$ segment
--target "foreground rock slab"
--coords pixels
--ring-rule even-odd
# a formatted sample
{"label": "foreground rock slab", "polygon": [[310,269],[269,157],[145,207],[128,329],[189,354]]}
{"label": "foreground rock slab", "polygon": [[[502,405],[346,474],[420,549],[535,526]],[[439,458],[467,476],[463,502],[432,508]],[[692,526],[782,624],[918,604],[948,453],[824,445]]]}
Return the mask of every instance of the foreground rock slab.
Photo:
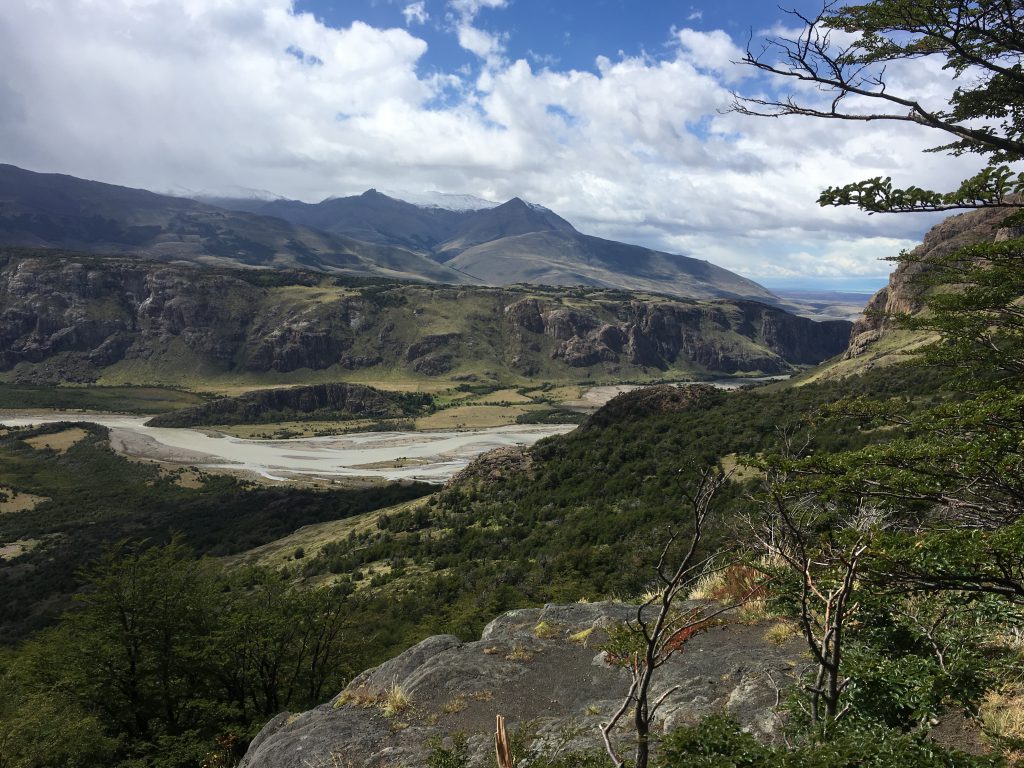
{"label": "foreground rock slab", "polygon": [[[629,684],[628,671],[609,664],[599,646],[607,639],[606,628],[635,617],[635,606],[613,603],[593,603],[519,610],[504,614],[486,627],[479,641],[465,643],[451,635],[433,636],[382,665],[363,673],[329,703],[300,714],[283,713],[272,720],[255,739],[239,768],[376,768],[426,765],[432,744],[458,733],[468,735],[472,765],[485,765],[492,758],[495,715],[504,715],[510,729],[528,737],[534,749],[561,752],[600,748],[598,726],[618,709]],[[670,686],[679,686],[662,710],[664,729],[695,722],[712,713],[727,711],[753,733],[770,740],[780,723],[775,711],[778,688],[792,683],[801,670],[803,645],[796,637],[777,645],[764,640],[766,625],[729,622],[691,640],[677,657],[662,669],[653,689],[655,697]],[[626,743],[630,735],[624,728],[619,737]]]}

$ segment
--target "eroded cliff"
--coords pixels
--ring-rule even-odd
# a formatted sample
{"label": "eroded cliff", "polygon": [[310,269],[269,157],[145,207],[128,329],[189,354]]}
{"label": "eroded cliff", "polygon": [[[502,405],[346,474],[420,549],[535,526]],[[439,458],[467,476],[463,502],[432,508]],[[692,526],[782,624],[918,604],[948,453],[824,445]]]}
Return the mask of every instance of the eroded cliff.
{"label": "eroded cliff", "polygon": [[118,258],[22,252],[0,253],[0,374],[11,380],[46,382],[126,381],[193,384],[198,380],[232,377],[250,382],[300,383],[344,377],[347,371],[374,369],[382,375],[442,377],[465,381],[495,381],[536,377],[575,380],[680,374],[786,373],[801,365],[816,363],[843,350],[850,326],[844,322],[815,323],[761,303],[683,300],[599,289],[479,288],[360,282],[313,273],[207,269]]}

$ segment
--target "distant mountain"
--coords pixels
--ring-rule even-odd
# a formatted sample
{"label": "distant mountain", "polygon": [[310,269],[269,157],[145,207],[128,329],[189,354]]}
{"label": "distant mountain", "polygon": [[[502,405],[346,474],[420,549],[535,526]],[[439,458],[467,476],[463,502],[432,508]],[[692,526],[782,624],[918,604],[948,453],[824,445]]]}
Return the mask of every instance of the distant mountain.
{"label": "distant mountain", "polygon": [[315,205],[293,200],[275,200],[260,204],[247,200],[221,201],[222,205],[239,208],[263,215],[278,217],[294,224],[305,226],[370,243],[408,249],[427,256],[432,250],[458,232],[466,213],[434,207],[419,206],[389,197],[371,189],[358,196],[327,199]]}
{"label": "distant mountain", "polygon": [[265,200],[258,194],[192,200],[54,174],[42,174],[0,164],[0,246],[44,247],[93,252],[140,255],[149,258],[223,266],[314,269],[328,272],[454,284],[590,286],[644,291],[699,299],[746,299],[778,304],[780,299],[761,285],[705,261],[585,235],[549,209],[514,198],[500,205],[461,196],[427,195],[427,204],[417,205],[370,190],[358,196],[331,198],[316,204],[284,199]]}
{"label": "distant mountain", "polygon": [[435,191],[416,193],[405,191],[393,191],[383,190],[384,195],[422,207],[432,207],[455,211],[470,211],[487,209],[497,207],[501,203],[471,195],[446,193]]}
{"label": "distant mountain", "polygon": [[649,291],[693,298],[739,298],[778,303],[777,297],[759,284],[701,260],[585,235],[551,210],[515,198],[503,204],[468,210],[454,210],[431,204],[418,205],[384,195],[372,189],[357,196],[327,199],[317,204],[280,200],[262,202],[249,199],[218,200],[218,204],[235,209],[279,217],[296,224],[368,242],[413,250],[487,284],[506,285],[522,283],[566,286],[579,285]]}
{"label": "distant mountain", "polygon": [[471,279],[417,252],[312,229],[283,217],[273,217],[240,210],[227,210],[192,200],[54,174],[39,174],[9,165],[0,165],[0,245],[57,248],[109,253],[131,253],[166,261],[184,261],[213,265],[280,268],[297,267],[337,273],[448,283],[465,283]]}

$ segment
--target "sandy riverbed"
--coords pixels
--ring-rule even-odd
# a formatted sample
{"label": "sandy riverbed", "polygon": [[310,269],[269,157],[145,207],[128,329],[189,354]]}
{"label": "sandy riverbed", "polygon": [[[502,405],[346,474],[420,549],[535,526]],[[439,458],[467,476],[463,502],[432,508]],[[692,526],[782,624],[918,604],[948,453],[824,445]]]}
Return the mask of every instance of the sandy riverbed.
{"label": "sandy riverbed", "polygon": [[[564,401],[563,406],[576,410],[590,412],[604,405],[617,395],[651,385],[623,384],[621,385],[605,385],[592,387],[586,390],[579,399]],[[671,385],[681,387],[696,384],[705,384],[727,390],[736,390],[748,385],[788,379],[788,375],[752,378],[731,378],[706,381],[676,382]]]}
{"label": "sandy riverbed", "polygon": [[185,429],[154,428],[143,425],[148,417],[79,413],[0,413],[0,425],[22,426],[60,421],[83,421],[100,424],[111,429],[111,447],[125,456],[179,465],[191,465],[209,471],[235,471],[252,472],[270,480],[355,478],[408,479],[443,482],[463,468],[479,454],[497,447],[532,444],[542,438],[571,431],[572,425],[533,425],[447,432],[409,432],[363,433],[340,436],[269,440],[243,439],[216,433]]}

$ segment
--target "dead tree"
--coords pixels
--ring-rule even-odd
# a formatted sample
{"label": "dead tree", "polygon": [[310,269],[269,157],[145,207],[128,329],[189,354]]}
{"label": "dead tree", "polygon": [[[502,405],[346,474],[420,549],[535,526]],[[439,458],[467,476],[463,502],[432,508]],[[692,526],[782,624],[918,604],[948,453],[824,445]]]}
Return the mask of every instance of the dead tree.
{"label": "dead tree", "polygon": [[770,491],[773,511],[766,526],[771,532],[772,556],[783,561],[799,580],[798,623],[816,667],[813,682],[805,685],[810,705],[805,709],[813,726],[819,728],[823,736],[849,711],[849,704],[843,705],[843,694],[851,680],[843,674],[844,641],[849,619],[856,611],[855,592],[862,558],[867,549],[872,528],[877,522],[858,500],[850,522],[837,531],[830,527],[820,534],[817,529],[822,510],[813,499],[789,500],[776,488]]}
{"label": "dead tree", "polygon": [[623,768],[625,764],[612,742],[612,731],[631,709],[636,737],[634,768],[647,768],[650,752],[650,733],[657,711],[678,686],[670,687],[651,702],[651,688],[656,672],[694,636],[708,629],[716,617],[740,604],[709,606],[695,606],[680,610],[676,605],[678,597],[687,595],[701,576],[707,573],[716,559],[715,555],[705,556],[700,553],[700,543],[712,510],[715,496],[730,476],[716,468],[706,468],[701,473],[696,488],[686,495],[691,517],[692,530],[683,555],[673,568],[669,562],[680,535],[671,534],[660,555],[656,569],[659,586],[658,592],[638,607],[635,620],[628,623],[627,629],[638,642],[639,648],[621,662],[628,665],[631,673],[631,685],[621,705],[610,720],[601,724],[600,729],[605,746],[615,768]]}

